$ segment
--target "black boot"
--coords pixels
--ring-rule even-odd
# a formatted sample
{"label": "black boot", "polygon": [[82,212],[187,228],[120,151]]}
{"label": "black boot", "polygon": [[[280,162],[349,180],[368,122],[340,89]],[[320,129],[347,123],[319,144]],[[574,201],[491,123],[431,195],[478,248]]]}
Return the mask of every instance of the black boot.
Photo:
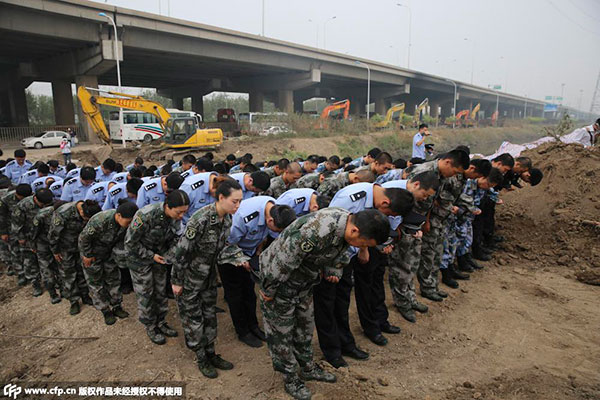
{"label": "black boot", "polygon": [[470,280],[470,277],[468,273],[461,272],[457,270],[454,266],[455,265],[450,265],[449,268],[452,278],[456,279],[457,280]]}
{"label": "black boot", "polygon": [[452,277],[452,274],[449,268],[445,268],[447,269],[441,269],[442,277],[442,283],[451,288],[456,289],[460,286],[459,285]]}
{"label": "black boot", "polygon": [[472,272],[474,271],[467,258],[466,259],[466,255],[461,255],[463,256],[458,256],[457,259],[458,271],[467,272]]}
{"label": "black boot", "polygon": [[47,288],[51,300],[51,304],[56,304],[60,302],[61,302],[61,298],[54,288],[53,287],[51,288]]}
{"label": "black boot", "polygon": [[483,261],[489,261],[491,260],[491,256],[481,251],[481,247],[477,246],[479,247],[473,247],[472,254],[473,258]]}
{"label": "black boot", "polygon": [[472,268],[479,270],[484,268],[481,264],[477,263],[473,258],[471,253],[467,253],[464,255],[467,261]]}
{"label": "black boot", "polygon": [[32,293],[33,297],[38,297],[42,295],[42,292],[43,294],[42,288],[38,280],[33,280],[32,282],[32,286],[33,290]]}

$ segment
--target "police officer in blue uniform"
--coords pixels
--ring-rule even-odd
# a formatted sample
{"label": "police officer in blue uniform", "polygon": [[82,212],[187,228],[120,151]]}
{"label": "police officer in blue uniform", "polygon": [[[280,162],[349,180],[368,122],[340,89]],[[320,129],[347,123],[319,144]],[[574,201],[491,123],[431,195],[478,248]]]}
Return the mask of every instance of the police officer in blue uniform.
{"label": "police officer in blue uniform", "polygon": [[120,204],[120,199],[126,199],[129,201],[136,203],[137,197],[138,192],[144,182],[139,178],[132,178],[128,180],[128,181],[116,184],[109,189],[104,203],[102,209],[104,211],[111,209],[116,209]]}
{"label": "police officer in blue uniform", "polygon": [[57,176],[63,179],[66,175],[67,172],[65,167],[60,165],[58,161],[56,160],[49,160],[47,163],[49,167],[49,174],[52,175]]}
{"label": "police officer in blue uniform", "polygon": [[102,166],[96,167],[96,182],[102,182],[111,181],[115,173],[116,163],[113,159],[109,158],[103,161]]}
{"label": "police officer in blue uniform", "polygon": [[148,181],[139,189],[136,202],[139,209],[143,208],[146,205],[164,201],[167,194],[179,188],[183,182],[183,179],[178,172],[173,172],[166,176],[154,178]]}
{"label": "police officer in blue uniform", "polygon": [[270,185],[270,180],[269,175],[262,171],[254,171],[256,172],[249,173],[239,172],[241,173],[230,174],[229,176],[234,179],[239,183],[242,188],[243,194],[243,200],[245,200],[266,191]]}
{"label": "police officer in blue uniform", "polygon": [[73,178],[75,178],[79,176],[81,169],[82,168],[74,168],[67,172],[65,177],[64,180],[67,181]]}
{"label": "police officer in blue uniform", "polygon": [[63,188],[60,200],[68,202],[84,200],[87,193],[96,178],[96,172],[93,167],[87,166],[81,168],[79,178],[73,178],[63,184]]}
{"label": "police officer in blue uniform", "polygon": [[11,180],[14,185],[18,184],[19,178],[31,168],[32,163],[25,159],[27,153],[22,149],[18,149],[14,151],[14,157],[15,159],[6,164],[2,173],[7,176]]}
{"label": "police officer in blue uniform", "polygon": [[92,185],[85,196],[84,200],[92,200],[96,201],[101,208],[102,208],[104,204],[107,197],[108,193],[116,183],[111,181],[102,181],[104,182],[99,182]]}
{"label": "police officer in blue uniform", "polygon": [[330,200],[323,196],[319,196],[315,190],[308,188],[298,188],[296,189],[290,189],[277,198],[276,204],[281,205],[287,205],[293,209],[297,217],[299,217],[326,207]]}
{"label": "police officer in blue uniform", "polygon": [[54,200],[60,200],[62,195],[63,186],[64,180],[62,179],[57,179],[53,182],[55,183],[50,184],[49,188],[52,192],[54,197]]}
{"label": "police officer in blue uniform", "polygon": [[258,257],[269,231],[280,232],[295,220],[295,214],[291,208],[287,206],[276,205],[274,198],[267,196],[256,196],[243,201],[233,217],[231,231],[228,241],[229,245],[238,246],[246,256],[251,257],[248,269],[230,264],[222,264],[218,266],[224,290],[225,297],[237,335],[242,342],[252,347],[262,347],[262,341],[266,340],[264,333],[259,329],[256,314],[256,298],[251,270],[259,272]]}
{"label": "police officer in blue uniform", "polygon": [[31,183],[31,187],[33,192],[35,193],[35,191],[41,188],[49,188],[54,182],[58,180],[63,180],[60,177],[52,175],[47,175],[49,176],[45,176],[39,177]]}
{"label": "police officer in blue uniform", "polygon": [[214,182],[218,175],[216,172],[204,172],[189,176],[181,185],[180,189],[188,194],[190,200],[190,204],[187,212],[182,219],[183,224],[187,224],[187,222],[196,211],[205,206],[215,202],[215,198],[216,186]]}

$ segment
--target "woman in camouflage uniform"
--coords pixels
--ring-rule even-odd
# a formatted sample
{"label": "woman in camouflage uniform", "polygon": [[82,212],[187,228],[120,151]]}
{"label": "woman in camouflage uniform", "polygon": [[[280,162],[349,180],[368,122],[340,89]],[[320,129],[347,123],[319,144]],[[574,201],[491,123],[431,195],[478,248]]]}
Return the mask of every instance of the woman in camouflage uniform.
{"label": "woman in camouflage uniform", "polygon": [[167,324],[165,319],[168,311],[168,302],[166,291],[167,260],[165,257],[168,250],[174,246],[182,228],[181,221],[189,207],[190,200],[187,194],[180,190],[174,190],[166,197],[165,201],[147,205],[137,212],[127,230],[125,238],[125,250],[127,254],[127,264],[131,272],[138,308],[138,318],[145,325],[147,334],[152,342],[160,345],[166,343],[165,336],[175,337],[179,334]]}
{"label": "woman in camouflage uniform", "polygon": [[[221,252],[225,247],[230,232],[232,216],[238,209],[243,197],[242,189],[238,182],[232,179],[227,179],[218,183],[216,190],[217,202],[204,207],[193,214],[186,227],[185,233],[179,240],[173,254],[173,266],[171,280],[173,291],[176,296],[185,336],[187,346],[196,353],[198,367],[204,376],[215,379],[218,375],[216,369],[229,370],[233,368],[233,364],[224,360],[216,354],[214,344],[217,334],[216,302],[217,298],[217,273],[216,269],[217,259],[222,260],[224,256]],[[227,263],[240,264],[248,259],[236,246],[237,251],[228,256]]]}

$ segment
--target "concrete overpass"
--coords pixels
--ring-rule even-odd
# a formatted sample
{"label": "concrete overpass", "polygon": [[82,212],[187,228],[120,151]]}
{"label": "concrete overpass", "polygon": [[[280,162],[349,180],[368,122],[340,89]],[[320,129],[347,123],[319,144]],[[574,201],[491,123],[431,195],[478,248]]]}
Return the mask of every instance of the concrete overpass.
{"label": "concrete overpass", "polygon": [[[105,12],[115,19],[119,32],[119,45],[123,53],[121,67],[122,79],[124,86],[157,88],[161,94],[173,98],[175,107],[182,108],[184,98],[191,97],[193,110],[203,114],[202,96],[217,91],[249,93],[250,111],[262,111],[263,100],[273,101],[277,108],[285,112],[302,111],[302,100],[318,97],[350,98],[354,114],[365,113],[367,70],[355,62],[355,57],[264,37],[88,1],[62,0],[0,0],[0,112],[8,126],[22,126],[28,123],[24,90],[34,81],[52,82],[56,124],[69,125],[74,123],[71,83],[95,87],[99,85],[116,85],[115,60],[112,44],[112,29],[98,13]],[[377,113],[384,114],[392,102],[405,102],[409,111],[425,98],[429,97],[432,115],[452,115],[454,85],[444,78],[365,59],[358,59],[371,67],[371,100]],[[498,99],[500,115],[511,117],[542,115],[543,102],[456,81],[457,89],[457,110],[469,108],[480,102],[487,118],[495,111]]]}

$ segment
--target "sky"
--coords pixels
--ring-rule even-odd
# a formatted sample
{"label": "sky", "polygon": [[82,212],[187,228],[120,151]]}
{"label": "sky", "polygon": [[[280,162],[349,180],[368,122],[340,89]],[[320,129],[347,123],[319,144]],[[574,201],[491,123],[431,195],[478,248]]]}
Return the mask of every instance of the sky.
{"label": "sky", "polygon": [[[265,0],[264,34],[268,37],[400,66],[407,67],[410,30],[410,68],[416,70],[457,80],[482,86],[501,85],[503,91],[542,100],[547,96],[564,96],[563,105],[589,110],[600,69],[600,0],[347,0],[343,1],[303,0]],[[254,34],[262,34],[262,0],[230,0],[226,2],[210,0],[105,0],[108,4],[216,26]],[[34,93],[50,93],[50,84],[35,83]]]}

